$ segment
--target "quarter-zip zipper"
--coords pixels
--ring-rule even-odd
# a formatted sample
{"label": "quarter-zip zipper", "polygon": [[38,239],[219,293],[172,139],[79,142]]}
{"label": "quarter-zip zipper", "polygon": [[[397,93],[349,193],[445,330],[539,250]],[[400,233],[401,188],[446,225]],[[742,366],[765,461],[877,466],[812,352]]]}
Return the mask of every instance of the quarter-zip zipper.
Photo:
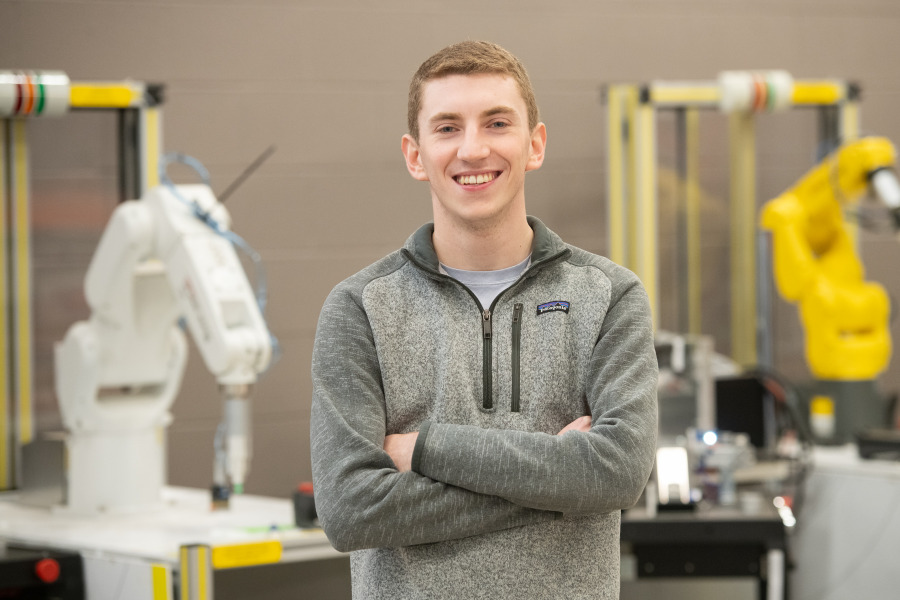
{"label": "quarter-zip zipper", "polygon": [[488,410],[493,409],[492,392],[492,313],[490,309],[483,310],[482,322],[483,326],[483,409]]}
{"label": "quarter-zip zipper", "polygon": [[512,385],[511,412],[520,412],[520,349],[521,327],[523,304],[517,303],[514,305],[512,323],[512,354],[511,358],[512,374]]}
{"label": "quarter-zip zipper", "polygon": [[[435,271],[422,263],[408,250],[404,248],[403,253],[416,267],[441,279],[451,281],[459,285],[472,297],[482,314],[483,340],[483,409],[488,410],[493,409],[492,385],[492,312],[498,301],[506,292],[515,287],[531,273],[538,265],[542,266],[569,254],[570,250],[563,250],[551,256],[532,263],[520,277],[510,286],[496,296],[488,309],[484,309],[477,297],[468,287],[452,277]],[[514,388],[518,390],[518,360],[513,368],[516,373],[513,379]],[[516,391],[513,402],[514,410],[518,412],[518,392]]]}

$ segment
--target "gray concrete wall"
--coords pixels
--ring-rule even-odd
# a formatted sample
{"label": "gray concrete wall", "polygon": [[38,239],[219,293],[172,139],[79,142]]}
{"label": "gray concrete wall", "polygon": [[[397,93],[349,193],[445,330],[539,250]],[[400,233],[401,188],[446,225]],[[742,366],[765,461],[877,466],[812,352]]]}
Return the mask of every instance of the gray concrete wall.
{"label": "gray concrete wall", "polygon": [[[835,77],[859,82],[863,88],[863,129],[900,141],[900,72],[892,58],[900,35],[900,5],[894,0],[612,0],[516,1],[212,0],[0,0],[0,68],[62,69],[75,81],[134,79],[165,84],[164,146],[199,157],[211,172],[214,190],[221,191],[270,144],[278,146],[275,155],[228,201],[235,227],[261,254],[269,270],[271,327],[283,346],[283,359],[255,388],[255,454],[247,492],[284,496],[310,475],[308,441],[311,348],[319,308],[332,285],[395,248],[430,215],[428,188],[408,177],[399,153],[409,77],[423,59],[448,43],[467,38],[495,40],[521,57],[530,70],[549,135],[547,161],[527,182],[528,208],[568,240],[595,252],[605,252],[605,119],[599,93],[602,83],[665,80],[711,80],[724,69],[785,68],[799,78]],[[51,348],[72,321],[87,316],[79,285],[99,233],[116,200],[114,122],[106,115],[78,113],[63,119],[31,123],[39,427],[59,427],[52,389]],[[727,148],[721,116],[703,118],[705,330],[715,336],[718,349],[729,349],[728,292]],[[174,484],[204,487],[210,483],[213,433],[221,410],[215,386],[194,352],[170,432],[170,480]],[[815,160],[816,124],[810,112],[799,111],[759,119],[759,200],[773,196],[792,183]],[[780,303],[776,318],[779,367],[798,380],[807,376],[802,356],[802,335],[794,309]],[[872,276],[900,295],[896,241],[867,238],[863,250]],[[674,327],[672,264],[664,258],[662,327]],[[672,247],[670,199],[662,191],[662,247]],[[660,124],[662,166],[671,170],[671,122]],[[900,387],[897,358],[882,381],[888,390]]]}

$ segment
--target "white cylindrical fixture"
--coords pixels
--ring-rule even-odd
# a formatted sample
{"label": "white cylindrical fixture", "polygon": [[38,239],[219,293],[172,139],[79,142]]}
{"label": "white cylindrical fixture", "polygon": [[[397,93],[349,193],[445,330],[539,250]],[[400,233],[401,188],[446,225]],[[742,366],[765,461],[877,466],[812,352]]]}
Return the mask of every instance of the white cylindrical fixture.
{"label": "white cylindrical fixture", "polygon": [[0,71],[0,117],[27,117],[58,116],[67,112],[70,105],[70,80],[63,71]]}
{"label": "white cylindrical fixture", "polygon": [[725,113],[738,112],[751,112],[775,111],[787,108],[792,104],[793,84],[793,77],[785,70],[770,70],[768,71],[727,71],[720,74],[718,79],[720,90],[720,109]]}

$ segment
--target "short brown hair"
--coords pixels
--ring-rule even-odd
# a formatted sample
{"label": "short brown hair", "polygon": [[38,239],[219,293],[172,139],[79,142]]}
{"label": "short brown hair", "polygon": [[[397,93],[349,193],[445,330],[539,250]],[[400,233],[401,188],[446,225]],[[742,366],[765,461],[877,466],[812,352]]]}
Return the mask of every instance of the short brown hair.
{"label": "short brown hair", "polygon": [[490,73],[507,75],[513,78],[517,84],[527,107],[529,130],[533,130],[539,121],[539,112],[530,80],[525,68],[517,57],[498,45],[484,41],[464,41],[444,48],[423,62],[411,80],[408,99],[408,127],[410,135],[417,141],[419,137],[418,116],[420,111],[424,84],[428,81],[450,75],[464,75]]}

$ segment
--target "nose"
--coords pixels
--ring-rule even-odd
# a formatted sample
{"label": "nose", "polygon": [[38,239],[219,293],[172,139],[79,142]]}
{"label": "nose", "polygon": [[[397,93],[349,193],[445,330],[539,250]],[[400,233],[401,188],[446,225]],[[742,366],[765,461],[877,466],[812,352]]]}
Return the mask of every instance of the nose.
{"label": "nose", "polygon": [[486,158],[490,153],[490,149],[479,128],[469,128],[463,137],[457,154],[459,159],[468,162],[474,162]]}

